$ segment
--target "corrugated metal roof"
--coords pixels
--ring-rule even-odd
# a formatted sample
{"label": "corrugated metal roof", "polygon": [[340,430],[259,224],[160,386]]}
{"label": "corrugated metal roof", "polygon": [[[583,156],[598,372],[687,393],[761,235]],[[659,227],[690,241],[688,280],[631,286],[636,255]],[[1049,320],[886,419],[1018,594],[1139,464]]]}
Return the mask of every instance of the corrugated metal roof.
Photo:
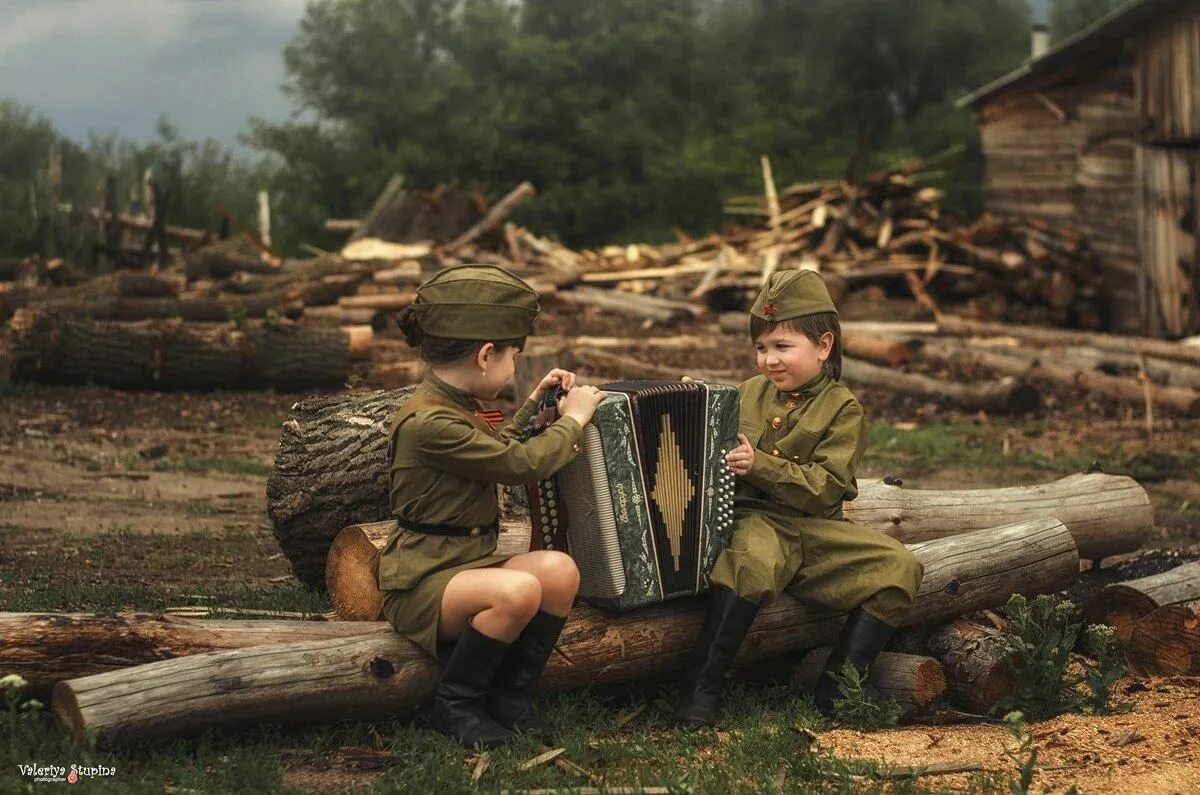
{"label": "corrugated metal roof", "polygon": [[1005,75],[958,99],[955,104],[959,108],[972,106],[999,90],[1011,86],[1035,75],[1046,74],[1068,64],[1080,55],[1116,40],[1124,40],[1136,26],[1155,14],[1169,12],[1169,7],[1198,0],[1129,0],[1107,14],[1099,18],[1080,30],[1058,41],[1039,57],[1025,61],[1020,67]]}

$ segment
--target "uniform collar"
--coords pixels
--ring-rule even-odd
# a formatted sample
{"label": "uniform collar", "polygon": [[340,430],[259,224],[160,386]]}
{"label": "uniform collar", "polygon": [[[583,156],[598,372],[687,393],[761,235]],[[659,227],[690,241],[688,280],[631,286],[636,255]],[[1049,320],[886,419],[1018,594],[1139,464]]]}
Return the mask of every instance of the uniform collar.
{"label": "uniform collar", "polygon": [[474,395],[449,384],[437,376],[431,368],[425,374],[423,381],[427,388],[448,398],[473,412],[481,410],[483,406]]}
{"label": "uniform collar", "polygon": [[823,368],[819,374],[809,381],[790,391],[778,391],[777,397],[781,400],[793,399],[798,397],[811,398],[823,390],[832,380]]}

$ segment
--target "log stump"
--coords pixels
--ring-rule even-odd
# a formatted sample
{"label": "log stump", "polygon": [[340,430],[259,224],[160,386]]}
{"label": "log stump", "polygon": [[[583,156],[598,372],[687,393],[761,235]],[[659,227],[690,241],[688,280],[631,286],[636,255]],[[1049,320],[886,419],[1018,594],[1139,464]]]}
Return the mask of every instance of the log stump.
{"label": "log stump", "polygon": [[1088,622],[1106,624],[1113,627],[1119,640],[1124,644],[1129,645],[1135,624],[1143,617],[1162,607],[1200,600],[1200,561],[1183,564],[1160,574],[1107,586],[1085,606],[1085,616]]}
{"label": "log stump", "polygon": [[[868,678],[882,693],[895,699],[902,709],[904,716],[912,715],[929,706],[945,691],[947,684],[946,676],[937,660],[925,656],[892,652],[883,652],[870,667]],[[833,647],[821,647],[811,651],[801,660],[794,677],[797,683],[811,690],[815,686]]]}

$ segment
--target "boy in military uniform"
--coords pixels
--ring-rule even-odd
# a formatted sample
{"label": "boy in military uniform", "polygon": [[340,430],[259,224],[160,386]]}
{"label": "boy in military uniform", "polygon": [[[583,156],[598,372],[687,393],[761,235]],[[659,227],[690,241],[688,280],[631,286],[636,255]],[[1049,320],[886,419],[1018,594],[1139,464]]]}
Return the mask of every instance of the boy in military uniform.
{"label": "boy in military uniform", "polygon": [[794,270],[774,273],[751,308],[750,331],[761,374],[740,384],[740,445],[726,455],[726,462],[740,479],[734,502],[735,522],[731,545],[720,554],[710,575],[711,591],[708,612],[684,679],[677,714],[680,724],[690,729],[713,724],[725,675],[759,609],[774,600],[784,588],[801,601],[850,612],[813,694],[817,707],[828,713],[839,694],[832,672],[840,673],[846,661],[864,674],[913,603],[924,568],[904,546],[888,536],[843,520],[842,503],[857,496],[855,473],[866,444],[864,413],[851,391],[839,382],[841,367],[840,327],[835,307],[818,273]]}
{"label": "boy in military uniform", "polygon": [[[447,663],[434,697],[430,726],[468,746],[494,747],[511,738],[514,730],[546,736],[546,727],[533,711],[528,692],[545,666],[578,589],[579,575],[573,559],[560,552],[540,551],[512,556],[496,554],[498,521],[497,484],[522,484],[547,478],[578,454],[581,433],[604,394],[593,387],[576,386],[574,373],[555,369],[544,377],[508,426],[496,432],[480,414],[480,399],[493,399],[514,373],[514,362],[539,310],[537,295],[524,280],[493,266],[461,266],[442,271],[418,287],[416,300],[396,318],[408,341],[430,367],[422,381],[390,421],[390,506],[399,524],[379,555],[378,580],[384,595],[384,614],[396,630]],[[560,418],[540,435],[523,442],[518,439],[545,390],[557,385],[568,391],[560,403]]]}

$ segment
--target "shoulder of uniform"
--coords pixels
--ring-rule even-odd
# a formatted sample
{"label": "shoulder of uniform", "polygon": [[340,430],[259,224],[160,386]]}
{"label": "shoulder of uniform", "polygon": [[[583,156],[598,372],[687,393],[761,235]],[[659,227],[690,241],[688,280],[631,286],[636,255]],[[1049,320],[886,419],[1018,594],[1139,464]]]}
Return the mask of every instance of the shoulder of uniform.
{"label": "shoulder of uniform", "polygon": [[470,419],[452,408],[435,404],[416,406],[409,412],[401,411],[393,425],[393,432],[411,433],[420,438],[429,438],[440,430],[457,425],[462,425],[473,428]]}
{"label": "shoulder of uniform", "polygon": [[861,405],[851,390],[843,384],[835,381],[819,394],[818,401],[830,406],[836,406],[839,411],[848,409],[862,411]]}
{"label": "shoulder of uniform", "polygon": [[738,384],[737,388],[740,396],[744,398],[753,395],[761,395],[772,387],[764,375],[759,374],[748,379]]}

